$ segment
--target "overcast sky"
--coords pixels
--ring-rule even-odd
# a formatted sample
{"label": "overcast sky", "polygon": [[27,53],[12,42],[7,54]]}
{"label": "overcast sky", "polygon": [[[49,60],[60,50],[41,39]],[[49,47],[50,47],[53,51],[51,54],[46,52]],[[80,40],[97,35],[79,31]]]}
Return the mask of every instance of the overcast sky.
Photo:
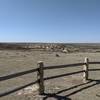
{"label": "overcast sky", "polygon": [[100,42],[100,0],[0,0],[0,42]]}

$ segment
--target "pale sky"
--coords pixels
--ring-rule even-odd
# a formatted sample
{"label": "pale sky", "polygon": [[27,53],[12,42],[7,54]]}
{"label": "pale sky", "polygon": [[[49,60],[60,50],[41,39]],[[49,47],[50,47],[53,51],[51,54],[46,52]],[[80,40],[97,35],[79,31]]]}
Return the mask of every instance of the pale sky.
{"label": "pale sky", "polygon": [[100,0],[0,0],[0,42],[67,42],[65,43],[70,42],[99,42],[100,44]]}

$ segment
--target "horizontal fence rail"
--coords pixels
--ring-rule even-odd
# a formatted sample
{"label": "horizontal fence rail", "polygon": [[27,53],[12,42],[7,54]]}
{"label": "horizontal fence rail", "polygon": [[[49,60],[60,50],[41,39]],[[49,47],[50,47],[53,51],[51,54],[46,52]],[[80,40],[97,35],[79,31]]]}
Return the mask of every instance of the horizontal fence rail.
{"label": "horizontal fence rail", "polygon": [[100,62],[89,62],[89,64],[100,64]]}
{"label": "horizontal fence rail", "polygon": [[34,81],[36,82],[32,82],[26,85],[16,88],[12,90],[6,91],[8,92],[0,93],[0,97],[3,97],[13,93],[18,91],[22,89],[32,85],[38,83],[38,81]]}
{"label": "horizontal fence rail", "polygon": [[34,73],[34,72],[38,71],[38,68],[37,68],[35,69],[34,69],[26,71],[16,73],[4,76],[0,77],[0,81],[3,81],[14,78],[25,75],[26,74]]}
{"label": "horizontal fence rail", "polygon": [[76,71],[78,72],[74,72],[65,74],[54,76],[49,77],[45,78],[44,79],[44,80],[48,80],[57,78],[67,76],[77,74],[84,72],[85,71]]}
{"label": "horizontal fence rail", "polygon": [[[100,64],[100,62],[89,62],[89,59],[87,58],[86,57],[83,63],[78,63],[72,64],[62,65],[48,66],[44,66],[44,63],[41,61],[39,61],[37,65],[39,67],[37,68],[25,71],[12,74],[4,76],[2,76],[0,77],[0,81],[4,81],[7,80],[21,76],[28,74],[37,72],[37,80],[34,82],[28,84],[24,86],[19,87],[12,90],[10,90],[4,93],[1,93],[0,96],[1,97],[8,95],[24,88],[31,85],[38,83],[39,87],[39,94],[44,94],[45,87],[44,85],[44,81],[47,80],[48,80],[61,77],[72,75],[77,74],[83,73],[83,82],[87,82],[88,78],[89,71],[100,71],[100,69],[89,69],[89,64]],[[76,67],[77,66],[83,66],[83,70],[75,72],[68,73],[60,75],[52,76],[48,77],[44,77],[44,71],[47,70],[59,69],[64,68],[72,67]]]}
{"label": "horizontal fence rail", "polygon": [[85,64],[86,63],[75,63],[77,64],[72,64],[62,65],[50,66],[44,67],[44,70],[55,69],[61,68],[72,67],[81,66]]}
{"label": "horizontal fence rail", "polygon": [[89,69],[89,71],[100,71],[100,69]]}

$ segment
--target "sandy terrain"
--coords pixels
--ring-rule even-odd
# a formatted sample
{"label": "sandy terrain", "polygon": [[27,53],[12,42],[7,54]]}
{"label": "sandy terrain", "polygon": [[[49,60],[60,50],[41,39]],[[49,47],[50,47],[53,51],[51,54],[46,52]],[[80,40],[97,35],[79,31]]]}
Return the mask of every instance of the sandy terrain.
{"label": "sandy terrain", "polygon": [[[7,96],[3,97],[0,98],[0,100],[43,100],[41,99],[46,100],[100,100],[100,80],[99,82],[100,76],[99,78],[100,74],[99,70],[94,72],[89,72],[89,78],[97,81],[90,81],[86,84],[83,84],[82,79],[82,74],[80,74],[68,76],[63,77],[46,81],[45,84],[45,92],[48,93],[57,93],[57,95],[53,97],[49,97],[49,99],[47,94],[47,97],[41,97],[33,94],[25,95],[18,95],[18,92],[16,92]],[[89,61],[100,61],[100,53],[69,53],[71,54],[57,53],[61,56],[60,57],[56,57],[56,52],[51,52],[35,51],[13,50],[0,50],[0,76],[2,76],[10,74],[17,72],[23,71],[34,68],[37,68],[37,62],[39,61],[43,61],[45,66],[55,65],[68,64],[75,63],[84,62],[84,58],[87,57],[91,60]],[[31,74],[22,76],[14,79],[11,79],[6,81],[0,82],[0,93],[22,86],[33,81],[37,79],[37,77],[36,72],[35,74]],[[66,73],[68,73],[82,70],[83,68],[83,66],[78,66],[80,67],[66,68],[54,70],[45,71],[45,77],[49,76],[60,75]],[[90,70],[92,67],[93,69],[97,68],[100,69],[100,65],[93,65],[89,66]]]}

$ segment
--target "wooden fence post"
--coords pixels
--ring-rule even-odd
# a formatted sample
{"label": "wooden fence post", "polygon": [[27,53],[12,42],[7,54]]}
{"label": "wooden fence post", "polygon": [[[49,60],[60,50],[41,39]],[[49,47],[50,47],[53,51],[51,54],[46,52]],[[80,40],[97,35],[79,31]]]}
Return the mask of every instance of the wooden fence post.
{"label": "wooden fence post", "polygon": [[84,63],[85,63],[83,70],[84,70],[83,77],[83,81],[85,84],[88,80],[89,74],[88,75],[89,67],[89,60],[86,56]]}
{"label": "wooden fence post", "polygon": [[38,74],[39,86],[39,93],[40,95],[44,94],[44,67],[43,69],[44,65],[42,61],[39,61],[38,64]]}

